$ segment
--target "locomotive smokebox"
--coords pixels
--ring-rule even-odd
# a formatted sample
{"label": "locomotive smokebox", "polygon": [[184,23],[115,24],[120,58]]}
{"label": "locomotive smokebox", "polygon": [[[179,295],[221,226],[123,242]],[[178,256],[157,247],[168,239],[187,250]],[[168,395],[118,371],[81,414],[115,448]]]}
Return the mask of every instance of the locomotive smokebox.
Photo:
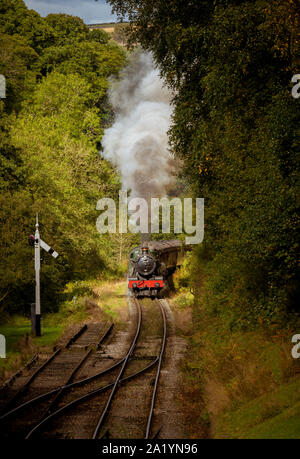
{"label": "locomotive smokebox", "polygon": [[156,261],[153,256],[152,256],[148,253],[149,251],[148,247],[142,247],[142,253],[136,263],[136,268],[137,272],[143,276],[147,276],[151,275],[154,271],[156,267]]}

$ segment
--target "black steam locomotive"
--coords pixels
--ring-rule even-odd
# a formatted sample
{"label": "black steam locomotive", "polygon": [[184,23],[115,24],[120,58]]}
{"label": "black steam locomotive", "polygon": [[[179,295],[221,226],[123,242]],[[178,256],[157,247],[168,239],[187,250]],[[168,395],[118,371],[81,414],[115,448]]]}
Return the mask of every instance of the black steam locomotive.
{"label": "black steam locomotive", "polygon": [[146,296],[154,298],[164,291],[170,286],[172,275],[181,264],[183,255],[188,246],[183,246],[181,241],[177,240],[165,240],[163,241],[149,241],[131,250],[129,257],[128,282],[128,288],[136,297],[144,297]]}

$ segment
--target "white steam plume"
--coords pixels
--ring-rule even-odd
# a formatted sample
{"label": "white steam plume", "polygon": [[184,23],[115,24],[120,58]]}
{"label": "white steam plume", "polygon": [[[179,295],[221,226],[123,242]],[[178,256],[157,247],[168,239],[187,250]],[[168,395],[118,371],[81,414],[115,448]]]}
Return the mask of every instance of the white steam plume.
{"label": "white steam plume", "polygon": [[172,112],[171,103],[171,94],[163,83],[149,53],[137,52],[132,58],[131,62],[122,73],[119,81],[113,83],[109,95],[110,101],[117,116],[113,125],[105,131],[102,141],[103,151],[102,156],[117,166],[121,174],[123,189],[131,189],[131,197],[142,197],[146,198],[163,196],[166,192],[166,188],[174,181],[174,174],[175,162],[168,149],[168,139],[167,132],[170,126]]}

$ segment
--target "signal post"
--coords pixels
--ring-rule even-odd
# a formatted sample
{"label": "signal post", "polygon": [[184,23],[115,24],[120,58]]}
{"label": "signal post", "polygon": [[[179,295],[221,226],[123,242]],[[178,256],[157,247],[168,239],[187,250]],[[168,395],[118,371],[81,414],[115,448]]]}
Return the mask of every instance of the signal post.
{"label": "signal post", "polygon": [[32,331],[33,329],[36,336],[41,336],[41,309],[40,286],[40,249],[41,247],[55,258],[58,258],[58,253],[54,250],[40,238],[38,218],[38,213],[36,219],[36,225],[35,235],[29,235],[29,244],[34,247],[35,255],[34,259],[35,269],[35,307],[34,318],[32,314]]}

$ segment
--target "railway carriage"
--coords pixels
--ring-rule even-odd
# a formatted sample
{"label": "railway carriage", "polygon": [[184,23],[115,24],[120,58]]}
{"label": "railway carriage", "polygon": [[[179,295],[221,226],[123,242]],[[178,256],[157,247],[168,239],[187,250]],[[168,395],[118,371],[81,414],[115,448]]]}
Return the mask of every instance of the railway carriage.
{"label": "railway carriage", "polygon": [[144,297],[146,296],[154,298],[158,296],[169,287],[172,282],[172,275],[175,271],[181,265],[183,256],[188,247],[183,245],[181,241],[177,240],[165,240],[163,241],[149,241],[132,249],[129,255],[128,280],[128,288],[136,297]]}

